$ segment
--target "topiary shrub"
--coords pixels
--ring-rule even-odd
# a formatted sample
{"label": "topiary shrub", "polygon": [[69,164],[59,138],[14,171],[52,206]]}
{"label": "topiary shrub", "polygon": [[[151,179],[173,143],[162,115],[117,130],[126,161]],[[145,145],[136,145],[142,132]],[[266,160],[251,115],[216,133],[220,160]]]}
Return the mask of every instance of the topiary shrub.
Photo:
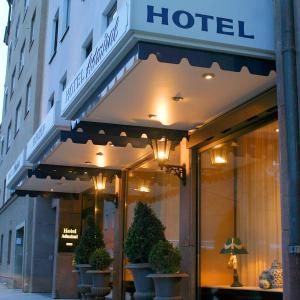
{"label": "topiary shrub", "polygon": [[104,248],[105,246],[103,239],[103,236],[99,229],[96,225],[93,217],[91,215],[87,217],[87,225],[81,236],[79,244],[76,248],[75,251],[75,260],[76,264],[87,264],[89,263],[89,259],[92,253],[98,248]]}
{"label": "topiary shrub", "polygon": [[161,222],[156,216],[152,209],[148,205],[141,202],[138,202],[135,209],[134,218],[133,222],[129,228],[127,237],[124,249],[130,263],[148,263],[149,254],[153,246],[162,240],[165,240],[164,232],[165,228]]}
{"label": "topiary shrub", "polygon": [[180,268],[181,256],[179,250],[173,246],[170,242],[166,241],[160,241],[155,245],[154,245],[149,255],[149,261],[151,265],[151,267],[156,273],[165,274],[171,274],[179,272]]}
{"label": "topiary shrub", "polygon": [[97,248],[91,255],[89,261],[90,264],[94,270],[99,270],[104,271],[102,270],[107,270],[111,264],[113,260],[108,252],[105,248]]}

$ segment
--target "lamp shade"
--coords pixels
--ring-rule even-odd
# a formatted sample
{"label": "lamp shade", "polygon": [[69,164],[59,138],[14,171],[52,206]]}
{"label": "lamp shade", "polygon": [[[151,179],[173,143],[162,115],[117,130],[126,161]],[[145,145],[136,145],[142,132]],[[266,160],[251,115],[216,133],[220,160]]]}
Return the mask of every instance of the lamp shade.
{"label": "lamp shade", "polygon": [[236,238],[232,237],[234,238],[229,238],[226,242],[223,249],[219,252],[222,254],[231,254],[235,255],[240,254],[248,254],[248,252],[244,246],[239,238]]}
{"label": "lamp shade", "polygon": [[169,160],[170,152],[172,143],[166,138],[164,137],[158,140],[152,140],[152,147],[154,155],[154,158],[160,162],[161,163],[163,163]]}

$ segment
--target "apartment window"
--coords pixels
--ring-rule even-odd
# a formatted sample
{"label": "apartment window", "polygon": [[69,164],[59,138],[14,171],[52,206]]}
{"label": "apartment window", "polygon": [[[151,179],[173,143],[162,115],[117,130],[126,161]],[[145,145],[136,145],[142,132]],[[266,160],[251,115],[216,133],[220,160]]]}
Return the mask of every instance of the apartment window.
{"label": "apartment window", "polygon": [[11,126],[11,122],[10,121],[7,131],[7,140],[6,147],[6,151],[7,153],[9,149],[11,144],[12,138]]}
{"label": "apartment window", "polygon": [[19,69],[19,73],[20,75],[24,67],[25,59],[25,40],[24,42],[21,49],[20,56]]}
{"label": "apartment window", "polygon": [[16,46],[18,39],[19,35],[20,23],[20,16],[19,16],[17,21],[15,35],[15,46]]}
{"label": "apartment window", "polygon": [[1,158],[3,158],[4,150],[4,139],[2,136],[1,141]]}
{"label": "apartment window", "polygon": [[10,97],[12,97],[14,92],[15,84],[15,78],[16,68],[14,68],[14,70],[12,74],[11,81],[11,90]]}
{"label": "apartment window", "polygon": [[8,65],[11,61],[12,49],[12,43],[10,42],[8,49]]}
{"label": "apartment window", "polygon": [[12,235],[12,230],[9,231],[8,242],[8,246],[7,259],[7,263],[9,266],[11,259],[11,251]]}
{"label": "apartment window", "polygon": [[114,3],[114,4],[107,14],[107,28],[115,18],[117,15],[117,2]]}
{"label": "apartment window", "polygon": [[29,0],[24,0],[24,6],[25,16],[26,14],[26,13],[28,9],[29,4]]}
{"label": "apartment window", "polygon": [[71,1],[69,0],[64,0],[63,9],[63,34],[62,39],[63,39],[69,27],[70,21],[70,9]]}
{"label": "apartment window", "polygon": [[1,234],[0,245],[0,264],[2,264],[3,258],[3,248],[4,236],[5,235]]}
{"label": "apartment window", "polygon": [[87,58],[92,51],[93,47],[93,32],[91,32],[88,36],[84,43],[83,44],[83,48],[82,46],[83,51],[83,55],[82,56],[84,61]]}
{"label": "apartment window", "polygon": [[16,136],[20,128],[21,122],[21,100],[20,100],[16,109],[15,127],[15,134]]}
{"label": "apartment window", "polygon": [[48,102],[48,111],[52,110],[51,109],[54,105],[54,99],[55,101],[54,96],[54,92],[49,99]]}
{"label": "apartment window", "polygon": [[7,109],[8,95],[8,91],[6,87],[4,94],[3,108],[4,114],[6,113]]}
{"label": "apartment window", "polygon": [[58,10],[53,20],[52,37],[52,47],[51,51],[52,51],[51,55],[51,59],[50,62],[51,62],[56,53],[57,49],[58,42],[58,38],[59,22],[59,12]]}
{"label": "apartment window", "polygon": [[35,36],[35,22],[36,16],[36,12],[35,10],[31,20],[30,35],[30,48],[32,44],[33,44]]}
{"label": "apartment window", "polygon": [[31,79],[30,79],[27,84],[26,91],[25,108],[25,119],[26,117],[29,112],[30,108],[31,98],[32,97],[31,94],[32,93],[31,90]]}

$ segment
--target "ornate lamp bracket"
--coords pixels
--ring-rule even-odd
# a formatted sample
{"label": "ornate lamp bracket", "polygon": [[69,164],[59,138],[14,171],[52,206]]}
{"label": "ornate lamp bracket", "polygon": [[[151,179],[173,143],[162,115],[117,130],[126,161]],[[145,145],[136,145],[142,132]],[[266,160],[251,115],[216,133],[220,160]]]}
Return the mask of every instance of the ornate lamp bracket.
{"label": "ornate lamp bracket", "polygon": [[176,176],[181,180],[183,185],[185,186],[186,184],[186,169],[185,165],[180,166],[176,165],[160,164],[161,169],[170,174],[172,174]]}

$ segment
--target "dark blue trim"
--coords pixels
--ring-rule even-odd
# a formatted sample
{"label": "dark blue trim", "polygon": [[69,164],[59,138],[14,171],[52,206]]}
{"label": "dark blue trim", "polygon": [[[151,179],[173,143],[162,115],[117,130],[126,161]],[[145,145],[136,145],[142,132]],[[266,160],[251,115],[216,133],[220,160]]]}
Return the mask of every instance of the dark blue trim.
{"label": "dark blue trim", "polygon": [[268,76],[271,71],[276,71],[276,65],[275,61],[243,56],[239,55],[216,52],[212,52],[201,50],[191,49],[150,43],[140,42],[138,45],[138,57],[142,60],[147,60],[150,54],[154,54],[156,56],[157,60],[164,63],[179,64],[183,58],[187,59],[191,65],[197,67],[210,68],[214,62],[218,63],[222,70],[236,72],[240,72],[243,67],[247,67],[250,73],[255,75]]}
{"label": "dark blue trim", "polygon": [[177,47],[166,45],[143,42],[138,42],[129,52],[113,71],[110,74],[99,86],[95,91],[90,98],[86,100],[79,110],[75,113],[72,119],[79,123],[82,119],[85,113],[98,104],[99,100],[99,96],[108,85],[133,57],[138,54],[138,58],[141,60],[147,60],[150,54],[154,54],[159,62],[175,64],[179,64],[183,58],[187,59],[191,65],[197,67],[210,68],[214,62],[218,63],[222,70],[236,72],[240,72],[243,67],[247,67],[250,73],[255,75],[268,76],[271,71],[276,71],[276,64],[274,60],[269,60],[224,53]]}

